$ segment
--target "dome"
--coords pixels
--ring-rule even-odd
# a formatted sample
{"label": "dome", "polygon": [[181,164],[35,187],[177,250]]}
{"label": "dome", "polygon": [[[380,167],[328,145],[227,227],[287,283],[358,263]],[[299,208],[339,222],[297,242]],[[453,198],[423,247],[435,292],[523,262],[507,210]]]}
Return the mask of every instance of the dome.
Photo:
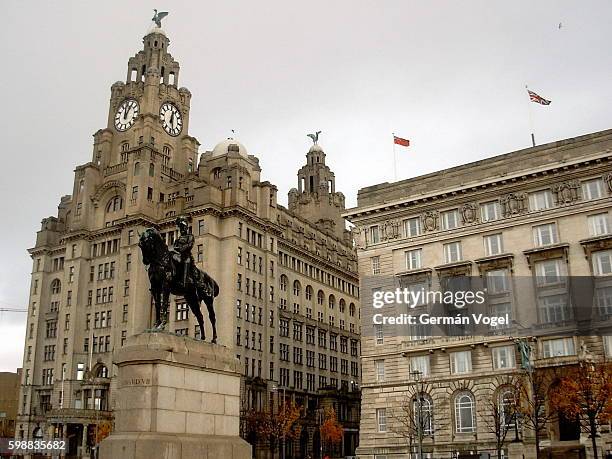
{"label": "dome", "polygon": [[212,151],[212,156],[214,157],[224,155],[230,153],[237,153],[244,157],[248,157],[248,153],[245,147],[241,143],[234,139],[229,138],[217,144]]}
{"label": "dome", "polygon": [[147,32],[146,35],[148,35],[153,33],[157,33],[167,37],[166,32],[161,28],[154,24],[153,24]]}
{"label": "dome", "polygon": [[311,146],[309,150],[309,153],[323,152],[322,148],[317,144],[315,144]]}

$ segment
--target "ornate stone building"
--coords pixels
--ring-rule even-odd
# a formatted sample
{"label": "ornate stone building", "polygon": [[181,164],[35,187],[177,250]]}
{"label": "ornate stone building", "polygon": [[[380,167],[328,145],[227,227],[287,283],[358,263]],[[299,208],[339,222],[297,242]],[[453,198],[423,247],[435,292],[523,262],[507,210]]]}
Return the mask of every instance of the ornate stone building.
{"label": "ornate stone building", "polygon": [[[359,409],[359,323],[360,311],[356,254],[340,213],[345,209],[343,195],[335,191],[334,175],[325,164],[325,154],[318,145],[310,149],[299,177],[310,185],[290,192],[290,210],[277,203],[277,187],[261,178],[260,161],[232,137],[199,155],[199,141],[189,133],[191,91],[179,86],[180,64],[168,53],[169,39],[162,29],[153,27],[143,39],[143,49],[129,59],[126,80],[112,84],[107,126],[95,133],[91,161],[76,167],[72,194],[61,199],[57,216],[44,218],[31,253],[33,265],[16,438],[67,439],[69,457],[87,453],[96,442],[97,433],[112,425],[115,381],[112,352],[123,345],[127,337],[151,327],[152,313],[149,282],[138,247],[139,233],[152,225],[161,231],[170,247],[177,235],[175,220],[178,215],[188,215],[195,240],[193,255],[198,266],[210,274],[221,286],[215,305],[220,344],[233,348],[244,369],[243,410],[260,409],[280,393],[307,407],[302,439],[287,447],[287,458],[317,454],[314,414],[323,398],[335,405],[346,428],[344,445],[347,455],[355,451]],[[199,338],[201,332],[181,297],[171,304],[169,331]]]}
{"label": "ornate stone building", "polygon": [[[359,457],[375,459],[417,457],[418,424],[422,424],[424,458],[478,457],[483,451],[495,456],[495,435],[487,426],[487,401],[496,400],[503,405],[506,386],[514,375],[525,374],[516,338],[523,336],[530,343],[535,374],[562,374],[568,367],[587,362],[600,362],[612,357],[610,318],[612,313],[612,129],[501,155],[407,180],[367,187],[359,191],[357,207],[346,211],[345,216],[356,225],[354,232],[358,249],[362,299],[362,354],[363,374]],[[450,287],[446,280],[463,276],[470,282],[481,282],[487,289],[488,314],[508,315],[511,324],[486,327],[476,334],[455,325],[447,335],[432,333],[419,325],[372,325],[373,296],[377,289],[407,288],[411,291],[442,291]],[[554,415],[540,436],[541,447],[555,457],[577,457],[583,449],[592,458],[589,435],[573,420]],[[519,418],[504,446],[505,457],[535,458],[534,433]],[[594,302],[586,296],[588,317],[582,316],[568,285],[574,287],[585,278],[595,291]],[[610,424],[599,425],[599,452],[612,449]],[[412,310],[394,304],[394,313],[431,313],[433,304],[425,299]],[[402,429],[401,422],[420,413],[423,423],[412,423],[413,430]],[[576,332],[583,323],[588,324],[586,336]],[[545,412],[555,414],[547,397]],[[402,406],[409,415],[402,418]]]}

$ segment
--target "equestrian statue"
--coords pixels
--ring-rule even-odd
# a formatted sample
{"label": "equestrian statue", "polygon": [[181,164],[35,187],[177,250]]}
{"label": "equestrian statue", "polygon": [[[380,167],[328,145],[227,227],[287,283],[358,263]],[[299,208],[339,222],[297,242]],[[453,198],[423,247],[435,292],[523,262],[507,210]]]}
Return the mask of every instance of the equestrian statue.
{"label": "equestrian statue", "polygon": [[173,242],[173,250],[169,250],[164,239],[156,229],[150,227],[140,235],[139,244],[142,254],[143,262],[147,267],[150,284],[155,307],[155,323],[153,328],[157,330],[164,330],[168,322],[169,306],[169,298],[170,294],[184,297],[192,312],[196,318],[200,328],[201,339],[205,340],[205,331],[203,315],[200,309],[200,302],[205,301],[213,333],[212,344],[217,342],[216,321],[214,307],[214,299],[219,293],[219,286],[208,274],[197,268],[191,253],[195,240],[193,235],[188,232],[188,222],[186,218],[181,216],[175,221],[181,235]]}

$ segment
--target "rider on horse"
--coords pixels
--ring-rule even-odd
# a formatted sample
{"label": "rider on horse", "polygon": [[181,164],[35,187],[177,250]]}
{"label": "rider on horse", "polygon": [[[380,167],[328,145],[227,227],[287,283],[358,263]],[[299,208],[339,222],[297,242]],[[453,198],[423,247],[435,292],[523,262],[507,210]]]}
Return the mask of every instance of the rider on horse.
{"label": "rider on horse", "polygon": [[173,258],[177,266],[182,267],[183,278],[182,281],[182,287],[185,288],[190,283],[195,283],[194,275],[195,269],[195,265],[192,253],[195,240],[194,236],[188,232],[188,222],[186,217],[181,216],[175,221],[181,235],[174,241],[173,248]]}

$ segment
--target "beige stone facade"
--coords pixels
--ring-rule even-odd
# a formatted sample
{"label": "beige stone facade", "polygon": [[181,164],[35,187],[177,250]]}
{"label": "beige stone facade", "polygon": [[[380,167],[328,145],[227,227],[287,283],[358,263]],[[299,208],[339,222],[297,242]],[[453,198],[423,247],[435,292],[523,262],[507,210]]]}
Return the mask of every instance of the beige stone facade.
{"label": "beige stone facade", "polygon": [[[276,388],[310,409],[307,423],[314,419],[319,389],[336,391],[336,406],[347,424],[346,449],[355,449],[358,414],[360,306],[356,254],[340,213],[344,208],[344,197],[335,190],[334,176],[325,163],[325,153],[316,145],[307,154],[308,165],[299,176],[314,186],[290,192],[290,210],[277,203],[277,187],[261,178],[259,160],[234,139],[223,140],[212,150],[199,154],[199,141],[189,133],[191,93],[179,84],[180,66],[168,52],[169,40],[164,31],[155,27],[143,39],[144,48],[129,60],[126,80],[112,84],[107,126],[95,133],[91,161],[76,167],[72,194],[61,199],[57,216],[45,218],[30,253],[33,261],[17,438],[66,438],[71,456],[83,454],[90,449],[97,425],[113,420],[115,376],[113,353],[131,336],[151,326],[152,312],[148,278],[137,246],[139,234],[152,225],[160,230],[170,247],[177,235],[175,220],[178,215],[188,215],[195,240],[193,255],[197,265],[217,281],[221,289],[215,303],[220,344],[234,350],[243,373],[241,411],[264,406]],[[186,305],[179,298],[171,304],[169,331],[195,337],[201,334]],[[300,457],[313,451],[314,425],[309,425],[303,440],[289,447],[286,455]],[[208,323],[205,337],[212,337]]]}
{"label": "beige stone facade", "polygon": [[[395,183],[384,183],[359,190],[358,205],[344,214],[356,226],[354,230],[358,251],[364,321],[362,325],[363,378],[359,457],[382,459],[417,457],[417,438],[398,434],[398,407],[420,390],[425,393],[423,404],[432,421],[423,438],[423,457],[447,458],[486,452],[495,454],[494,435],[484,426],[485,400],[495,396],[512,374],[523,373],[515,339],[523,334],[521,324],[536,324],[531,342],[536,369],[563,368],[587,357],[599,361],[612,357],[612,342],[609,319],[612,312],[612,215],[612,130],[608,130],[506,154]],[[481,279],[489,289],[490,307],[509,314],[511,324],[478,336],[429,336],[416,326],[405,327],[401,333],[366,326],[366,317],[372,306],[373,287],[417,286],[430,290],[440,289],[449,275]],[[592,277],[596,291],[595,315],[589,318],[591,336],[573,336],[577,322],[568,303],[549,304],[553,296],[545,292],[535,278],[550,276]],[[561,457],[577,457],[575,452],[584,448],[591,455],[589,434],[558,419],[550,422],[541,438],[542,448]],[[534,457],[534,434],[523,425],[509,435],[504,457]],[[609,425],[600,425],[599,452],[612,449]],[[566,334],[547,336],[546,328],[552,323],[567,323]],[[420,382],[412,381],[411,371],[420,370]],[[502,286],[493,292],[493,276],[500,280]],[[416,308],[426,312],[432,305],[425,303]],[[537,307],[523,307],[537,297]],[[567,293],[564,289],[553,298],[562,298]]]}
{"label": "beige stone facade", "polygon": [[19,402],[19,391],[22,373],[21,368],[19,368],[16,373],[6,372],[0,372],[0,437],[9,438],[15,436],[15,428]]}

